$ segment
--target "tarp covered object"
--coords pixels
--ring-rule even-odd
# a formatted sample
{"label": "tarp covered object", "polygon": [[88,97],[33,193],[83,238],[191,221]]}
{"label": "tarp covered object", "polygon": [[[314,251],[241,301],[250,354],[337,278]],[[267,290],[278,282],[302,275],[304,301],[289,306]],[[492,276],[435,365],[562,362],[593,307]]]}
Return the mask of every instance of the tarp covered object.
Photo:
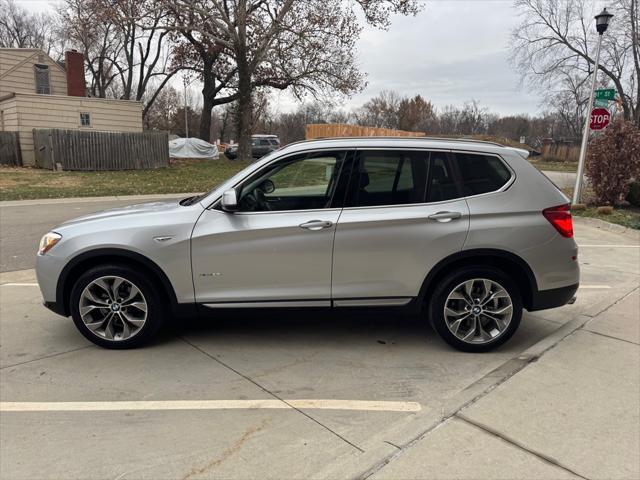
{"label": "tarp covered object", "polygon": [[219,159],[219,153],[217,147],[203,140],[196,138],[178,138],[169,142],[169,156],[172,158],[202,158],[214,160]]}

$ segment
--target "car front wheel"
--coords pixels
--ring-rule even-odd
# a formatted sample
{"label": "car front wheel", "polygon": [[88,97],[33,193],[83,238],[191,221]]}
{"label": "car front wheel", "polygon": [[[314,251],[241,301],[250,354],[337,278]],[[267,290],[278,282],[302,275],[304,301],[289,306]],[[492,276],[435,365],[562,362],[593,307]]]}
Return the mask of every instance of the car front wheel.
{"label": "car front wheel", "polygon": [[428,311],[431,324],[438,333],[447,343],[460,350],[470,352],[482,352],[492,350],[507,341],[517,331],[522,315],[522,306],[521,295],[515,282],[500,270],[489,267],[469,267],[447,275],[435,290],[430,302]]}
{"label": "car front wheel", "polygon": [[85,337],[94,343],[105,348],[120,349],[133,348],[144,344],[155,334],[162,324],[164,311],[161,304],[161,297],[156,286],[142,274],[126,266],[116,265],[102,265],[89,270],[79,277],[72,289],[70,303],[72,317],[76,326]]}

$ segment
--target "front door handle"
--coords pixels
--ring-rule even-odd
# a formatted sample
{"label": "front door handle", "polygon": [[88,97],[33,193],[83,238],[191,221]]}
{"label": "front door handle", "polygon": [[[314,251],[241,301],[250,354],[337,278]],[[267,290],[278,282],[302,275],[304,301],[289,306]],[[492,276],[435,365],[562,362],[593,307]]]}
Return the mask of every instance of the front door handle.
{"label": "front door handle", "polygon": [[428,219],[435,220],[442,223],[450,222],[452,220],[458,219],[462,217],[462,215],[460,212],[442,211],[428,216]]}
{"label": "front door handle", "polygon": [[314,231],[323,229],[331,227],[334,223],[330,221],[314,220],[313,220],[299,225],[300,228],[304,228],[305,229]]}

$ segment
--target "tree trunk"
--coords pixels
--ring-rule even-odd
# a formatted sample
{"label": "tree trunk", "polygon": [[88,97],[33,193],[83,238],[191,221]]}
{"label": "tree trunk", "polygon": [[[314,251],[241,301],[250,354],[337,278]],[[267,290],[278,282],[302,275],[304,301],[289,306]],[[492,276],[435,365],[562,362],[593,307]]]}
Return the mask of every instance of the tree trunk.
{"label": "tree trunk", "polygon": [[238,145],[238,158],[243,161],[251,160],[251,121],[252,95],[251,86],[252,74],[248,57],[246,36],[247,32],[247,4],[246,0],[239,0],[237,10],[237,24],[238,40],[236,46],[236,60],[238,75],[238,89],[237,112],[236,119],[237,123]]}
{"label": "tree trunk", "polygon": [[199,138],[208,142],[211,142],[210,134],[212,115],[212,110],[214,103],[216,93],[215,90],[215,76],[212,70],[213,62],[209,60],[204,61],[203,88],[202,92],[203,96],[203,105],[201,115],[199,133]]}
{"label": "tree trunk", "polygon": [[238,62],[238,89],[237,112],[236,116],[238,140],[238,157],[240,160],[247,161],[251,159],[251,119],[252,107],[251,84],[251,76],[248,70],[247,61]]}

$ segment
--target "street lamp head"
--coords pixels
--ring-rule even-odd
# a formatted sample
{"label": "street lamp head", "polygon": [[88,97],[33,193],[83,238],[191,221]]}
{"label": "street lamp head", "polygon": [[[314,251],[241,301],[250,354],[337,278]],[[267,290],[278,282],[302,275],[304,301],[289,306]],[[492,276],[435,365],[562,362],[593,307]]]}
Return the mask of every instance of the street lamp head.
{"label": "street lamp head", "polygon": [[601,35],[607,30],[610,19],[615,15],[609,13],[605,7],[602,12],[595,17],[596,23],[596,28],[599,34]]}

